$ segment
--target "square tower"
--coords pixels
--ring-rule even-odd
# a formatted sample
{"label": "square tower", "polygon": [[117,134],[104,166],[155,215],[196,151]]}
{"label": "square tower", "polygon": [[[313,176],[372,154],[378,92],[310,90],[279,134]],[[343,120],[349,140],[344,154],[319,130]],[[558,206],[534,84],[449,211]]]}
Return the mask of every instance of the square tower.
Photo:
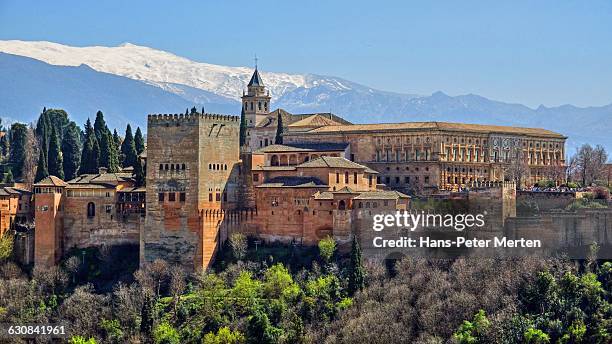
{"label": "square tower", "polygon": [[147,147],[146,216],[144,229],[141,235],[141,264],[162,258],[170,263],[178,264],[192,271],[209,267],[220,244],[220,230],[225,219],[225,211],[236,208],[240,170],[239,159],[239,117],[211,114],[195,114],[186,115],[148,115]]}

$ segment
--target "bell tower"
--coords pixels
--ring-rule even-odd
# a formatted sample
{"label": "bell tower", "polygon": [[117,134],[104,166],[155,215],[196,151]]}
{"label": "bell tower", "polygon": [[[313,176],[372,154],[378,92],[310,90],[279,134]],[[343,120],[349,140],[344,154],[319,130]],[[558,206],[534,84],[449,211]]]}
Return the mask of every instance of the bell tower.
{"label": "bell tower", "polygon": [[264,120],[270,111],[270,97],[269,93],[266,89],[260,74],[256,66],[253,74],[247,86],[247,90],[246,95],[243,90],[242,105],[245,115],[248,128],[254,128],[260,121]]}

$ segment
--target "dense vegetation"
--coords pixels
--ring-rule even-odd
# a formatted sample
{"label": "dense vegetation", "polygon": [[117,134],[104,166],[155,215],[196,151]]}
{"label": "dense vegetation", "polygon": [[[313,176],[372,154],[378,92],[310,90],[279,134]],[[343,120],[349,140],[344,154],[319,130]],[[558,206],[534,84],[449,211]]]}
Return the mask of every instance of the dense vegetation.
{"label": "dense vegetation", "polygon": [[[580,263],[563,260],[519,259],[509,260],[487,259],[430,260],[407,258],[390,265],[390,270],[378,262],[362,263],[356,241],[344,254],[339,254],[335,243],[329,238],[322,241],[318,248],[275,246],[256,246],[241,235],[233,235],[224,249],[215,270],[189,275],[159,259],[137,271],[137,254],[133,247],[72,252],[58,268],[27,272],[5,259],[0,268],[0,323],[41,323],[60,320],[70,322],[72,342],[118,343],[131,342],[176,343],[441,343],[449,341],[459,343],[610,343],[612,331],[612,263],[592,260]],[[130,267],[110,262],[131,262]]]}

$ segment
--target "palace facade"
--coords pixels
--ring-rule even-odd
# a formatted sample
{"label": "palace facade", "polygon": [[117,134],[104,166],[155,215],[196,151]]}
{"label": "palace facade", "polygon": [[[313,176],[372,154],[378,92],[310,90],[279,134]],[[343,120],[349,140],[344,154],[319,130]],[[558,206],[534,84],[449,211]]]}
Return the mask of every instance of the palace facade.
{"label": "palace facade", "polygon": [[[246,122],[245,143],[240,145],[241,117],[212,114],[157,114],[148,116],[146,158],[146,187],[137,187],[130,170],[110,174],[102,169],[98,175],[85,175],[66,182],[51,176],[34,185],[34,214],[35,224],[34,263],[38,265],[55,265],[69,249],[112,244],[131,243],[139,246],[141,265],[161,258],[194,271],[209,267],[224,240],[233,232],[241,232],[265,240],[310,245],[329,235],[340,242],[348,242],[374,212],[410,209],[410,195],[441,197],[455,191],[474,189],[474,198],[483,199],[484,205],[498,201],[504,218],[513,214],[509,206],[516,194],[514,180],[528,186],[545,179],[563,183],[565,136],[543,129],[437,122],[413,122],[390,124],[355,124],[330,113],[292,114],[282,109],[270,110],[271,99],[257,68],[242,96],[242,111]],[[16,198],[29,196],[22,191],[12,190],[22,196],[0,195],[0,199],[9,198],[8,206],[16,217]]]}

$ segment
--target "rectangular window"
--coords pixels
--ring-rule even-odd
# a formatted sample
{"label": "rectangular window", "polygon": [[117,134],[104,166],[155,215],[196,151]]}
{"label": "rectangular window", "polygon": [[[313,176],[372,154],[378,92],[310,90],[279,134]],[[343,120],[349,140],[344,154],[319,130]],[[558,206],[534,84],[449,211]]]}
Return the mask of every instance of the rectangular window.
{"label": "rectangular window", "polygon": [[167,195],[170,197],[168,197],[170,202],[174,202],[176,199],[175,200],[176,194],[175,192],[171,192]]}
{"label": "rectangular window", "polygon": [[336,173],[336,183],[339,183],[339,180],[340,176],[339,178],[339,173]]}
{"label": "rectangular window", "polygon": [[112,205],[106,205],[105,208],[106,213],[111,213],[112,209]]}
{"label": "rectangular window", "polygon": [[405,176],[405,184],[409,184],[410,182],[410,177],[409,176]]}
{"label": "rectangular window", "polygon": [[186,200],[186,194],[185,192],[181,192],[179,196],[179,201],[181,202],[185,202]]}
{"label": "rectangular window", "polygon": [[163,202],[165,198],[165,194],[163,193],[159,193],[158,196],[158,200],[159,202]]}
{"label": "rectangular window", "polygon": [[258,182],[259,180],[259,175],[260,174],[256,173],[253,175],[253,180],[254,182]]}
{"label": "rectangular window", "polygon": [[209,202],[212,202],[213,200],[213,194],[211,193],[209,193]]}
{"label": "rectangular window", "polygon": [[425,176],[425,183],[428,184],[429,184],[429,176]]}
{"label": "rectangular window", "polygon": [[345,172],[344,180],[345,181],[343,182],[348,184],[349,182],[349,173],[347,172]]}
{"label": "rectangular window", "polygon": [[216,193],[216,197],[215,198],[217,202],[221,201],[221,197],[220,193]]}
{"label": "rectangular window", "polygon": [[372,175],[368,176],[368,185],[371,186],[372,186],[372,176],[370,176]]}
{"label": "rectangular window", "polygon": [[226,202],[227,202],[228,198],[227,197],[227,193],[224,192],[223,195],[223,201]]}
{"label": "rectangular window", "polygon": [[395,178],[395,183],[398,184],[400,183],[400,178],[401,177],[397,176]]}
{"label": "rectangular window", "polygon": [[355,184],[359,183],[357,181],[358,175],[355,171],[353,175],[354,180],[354,184]]}

